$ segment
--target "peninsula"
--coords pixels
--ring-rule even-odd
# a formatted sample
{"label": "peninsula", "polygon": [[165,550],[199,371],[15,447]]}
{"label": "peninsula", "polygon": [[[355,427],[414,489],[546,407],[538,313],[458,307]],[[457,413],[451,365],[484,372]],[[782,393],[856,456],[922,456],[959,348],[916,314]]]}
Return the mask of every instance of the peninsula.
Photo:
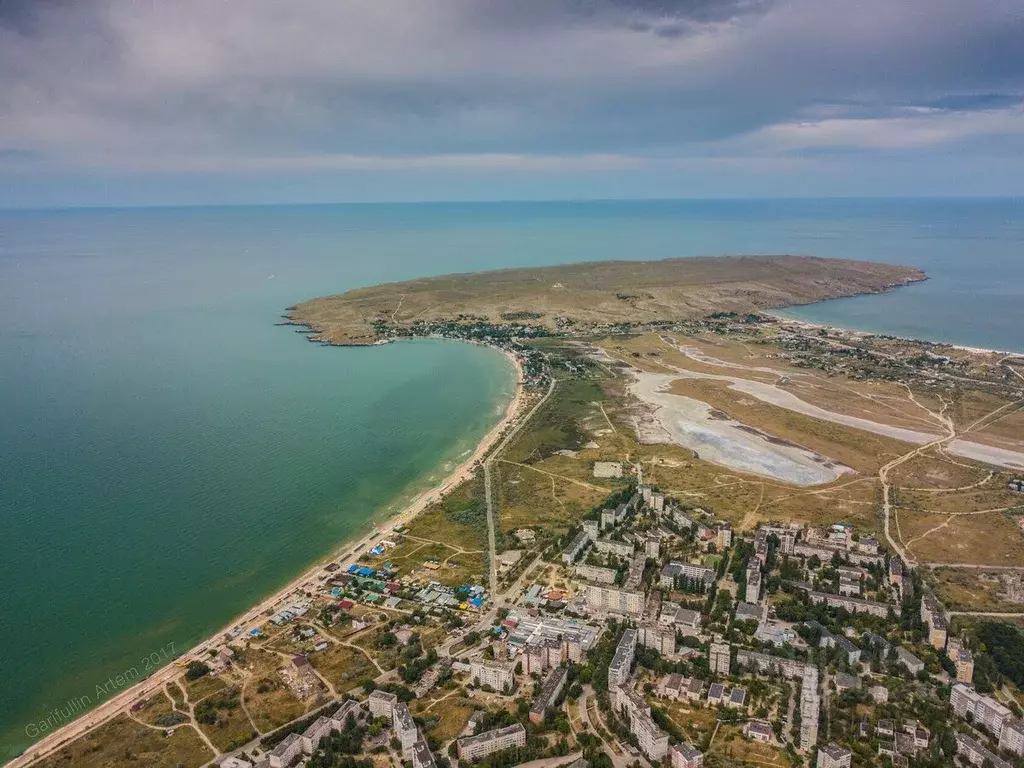
{"label": "peninsula", "polygon": [[638,261],[610,261],[430,277],[353,290],[341,295],[314,299],[288,309],[289,320],[315,329],[312,339],[345,345],[376,343],[395,331],[445,320],[484,318],[496,327],[520,325],[561,331],[660,321],[690,320],[716,313],[747,313],[821,301],[826,299],[886,291],[927,277],[918,269],[872,262],[827,259],[802,256],[730,256]]}
{"label": "peninsula", "polygon": [[120,765],[339,768],[562,767],[823,766],[984,763],[1006,768],[1024,757],[1024,630],[1024,513],[1024,356],[790,322],[768,312],[782,306],[897,288],[926,277],[916,269],[866,262],[774,256],[596,263],[428,278],[356,290],[291,306],[285,318],[312,341],[329,346],[369,345],[425,336],[486,344],[502,350],[515,364],[520,386],[503,419],[453,475],[392,520],[315,568],[122,696],[45,738],[12,766],[101,768]]}

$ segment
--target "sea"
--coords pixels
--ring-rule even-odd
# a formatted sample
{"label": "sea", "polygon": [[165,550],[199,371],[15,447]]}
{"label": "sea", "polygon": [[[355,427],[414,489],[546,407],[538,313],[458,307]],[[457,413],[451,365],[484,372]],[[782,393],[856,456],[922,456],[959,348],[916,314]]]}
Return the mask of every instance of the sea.
{"label": "sea", "polygon": [[353,205],[0,211],[0,758],[15,756],[41,734],[38,724],[70,700],[102,701],[96,689],[167,646],[185,650],[440,479],[496,423],[514,391],[513,370],[495,351],[455,342],[414,341],[369,348],[330,348],[308,343],[295,329],[276,325],[286,307],[308,298],[422,275],[595,260],[736,254],[807,254],[901,263],[925,269],[930,279],[892,293],[832,301],[786,310],[791,317],[872,331],[1024,353],[1024,200],[846,200],[842,199]]}

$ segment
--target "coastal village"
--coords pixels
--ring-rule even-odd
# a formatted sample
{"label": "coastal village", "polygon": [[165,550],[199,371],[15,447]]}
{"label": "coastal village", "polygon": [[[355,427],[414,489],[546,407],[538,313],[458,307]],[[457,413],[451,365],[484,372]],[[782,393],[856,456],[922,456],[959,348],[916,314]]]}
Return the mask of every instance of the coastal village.
{"label": "coastal village", "polygon": [[[889,538],[878,517],[846,514],[852,506],[812,494],[812,519],[728,507],[717,499],[673,491],[669,471],[696,474],[698,463],[643,455],[634,441],[624,453],[611,447],[624,425],[610,416],[611,401],[586,402],[585,413],[562,400],[562,422],[551,415],[553,394],[623,375],[605,354],[515,333],[498,338],[492,330],[468,338],[501,347],[518,360],[526,406],[464,485],[450,489],[414,518],[383,527],[319,568],[267,609],[177,660],[177,669],[156,694],[138,698],[127,714],[33,765],[203,765],[237,768],[435,766],[616,768],[762,766],[973,766],[1024,767],[1024,713],[1012,666],[1021,658],[1013,625],[976,623],[945,605],[932,570]],[[144,728],[157,760],[88,762],[90,753],[140,748],[111,729]],[[531,497],[532,518],[518,512],[536,456],[546,459]],[[1020,493],[1018,475],[990,473],[1001,494]],[[556,467],[573,462],[578,471],[567,484],[555,485]],[[161,752],[159,740],[184,744],[177,753]],[[577,487],[578,498],[555,489]]]}

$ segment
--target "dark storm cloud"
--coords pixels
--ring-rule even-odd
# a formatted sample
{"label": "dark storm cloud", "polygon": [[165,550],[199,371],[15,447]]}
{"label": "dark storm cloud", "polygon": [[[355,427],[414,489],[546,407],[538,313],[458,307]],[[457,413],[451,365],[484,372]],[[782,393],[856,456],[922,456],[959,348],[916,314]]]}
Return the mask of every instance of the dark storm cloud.
{"label": "dark storm cloud", "polygon": [[331,0],[231,2],[102,0],[19,2],[0,0],[0,146],[16,147],[59,163],[130,168],[203,163],[344,163],[346,156],[381,159],[463,155],[584,156],[592,154],[647,158],[840,154],[852,147],[918,147],[1017,132],[1019,95],[1024,92],[1024,13],[1019,0],[865,0],[856,4],[841,0],[411,0],[374,4]]}

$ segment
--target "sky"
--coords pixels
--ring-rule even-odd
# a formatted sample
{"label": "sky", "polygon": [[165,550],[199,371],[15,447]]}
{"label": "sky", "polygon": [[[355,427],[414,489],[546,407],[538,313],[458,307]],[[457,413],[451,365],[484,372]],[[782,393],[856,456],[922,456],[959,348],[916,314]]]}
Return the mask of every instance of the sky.
{"label": "sky", "polygon": [[875,196],[1024,196],[1024,2],[1020,0],[134,0],[0,0],[0,207],[448,200]]}

